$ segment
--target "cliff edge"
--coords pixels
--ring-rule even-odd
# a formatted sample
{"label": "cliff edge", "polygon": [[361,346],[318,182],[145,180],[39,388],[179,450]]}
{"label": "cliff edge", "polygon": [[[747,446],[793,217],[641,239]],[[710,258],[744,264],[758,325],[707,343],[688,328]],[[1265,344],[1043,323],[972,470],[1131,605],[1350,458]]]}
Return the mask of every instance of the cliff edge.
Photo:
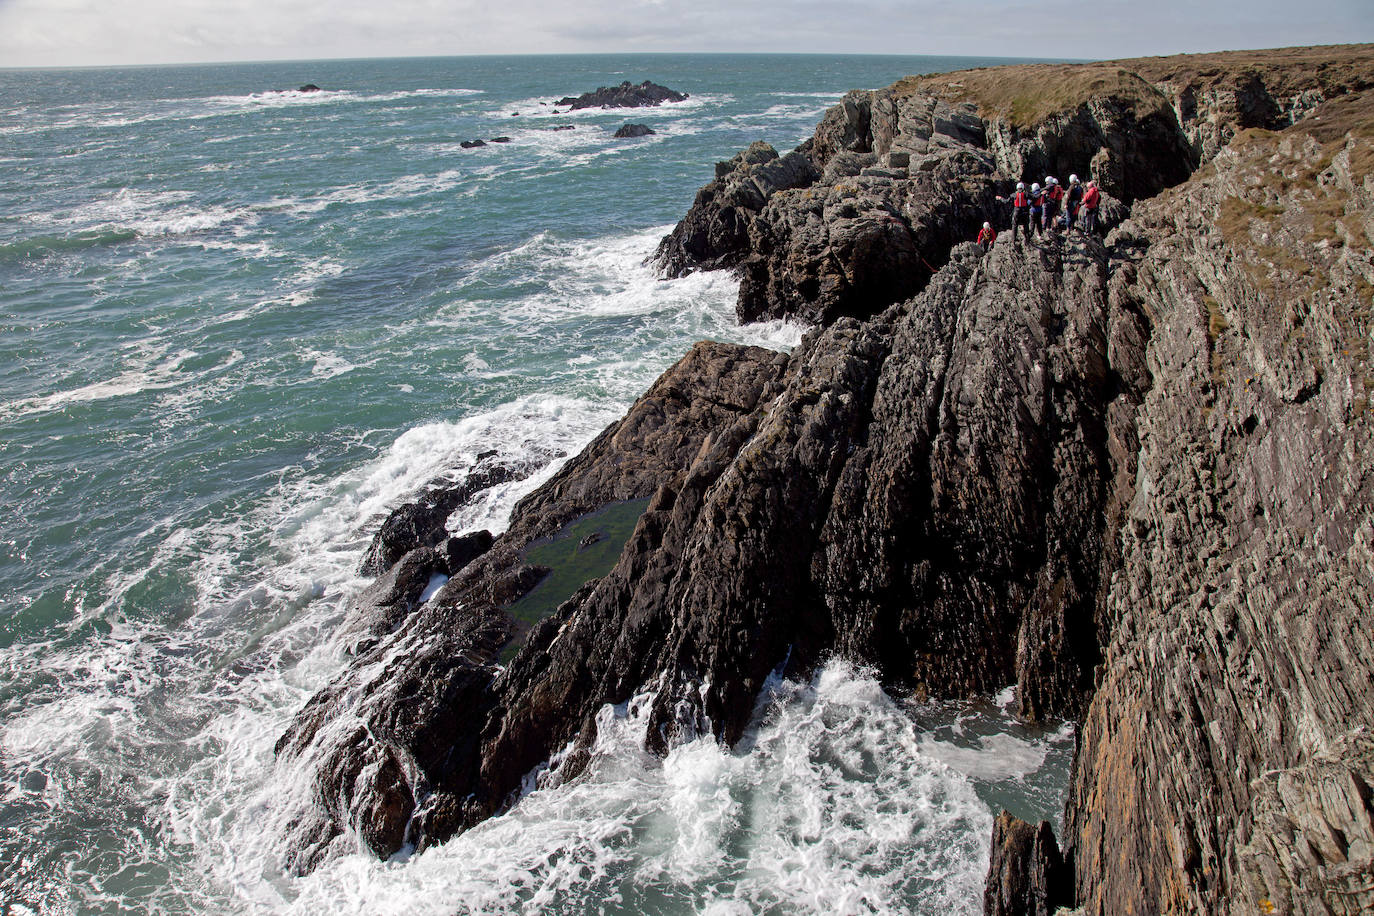
{"label": "cliff edge", "polygon": [[[705,731],[734,742],[770,673],[805,674],[834,651],[874,666],[891,685],[939,696],[970,696],[1014,683],[1024,716],[1069,716],[1081,724],[1061,853],[1048,829],[999,818],[987,912],[1361,913],[1374,908],[1374,649],[1366,619],[1374,583],[1369,345],[1374,271],[1374,46],[977,70],[904,80],[884,90],[849,93],[799,149],[783,155],[760,143],[721,165],[656,256],[664,272],[739,270],[741,318],[794,315],[817,325],[792,354],[700,343],[612,427],[515,509],[510,530],[496,539],[451,540],[430,516],[481,489],[482,478],[404,509],[368,562],[390,568],[356,603],[343,630],[357,662],[306,707],[277,747],[281,764],[310,773],[308,795],[292,800],[285,855],[302,872],[356,835],[380,855],[440,840],[508,807],[524,788],[577,776],[602,706],[654,691],[649,743],[657,750]],[[986,255],[967,241],[1013,182],[1074,173],[1097,178],[1107,192],[1105,237],[1074,231],[1023,243],[1003,235]],[[526,603],[552,575],[536,548],[617,507],[630,507],[633,527],[612,562],[535,615]],[[434,569],[453,577],[426,603],[415,595]]]}

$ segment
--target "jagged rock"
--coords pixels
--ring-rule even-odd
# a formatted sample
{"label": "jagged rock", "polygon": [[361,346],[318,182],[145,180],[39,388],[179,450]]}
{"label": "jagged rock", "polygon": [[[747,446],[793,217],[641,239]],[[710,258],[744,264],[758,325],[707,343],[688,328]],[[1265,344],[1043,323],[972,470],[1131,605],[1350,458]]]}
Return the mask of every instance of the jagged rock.
{"label": "jagged rock", "polygon": [[[381,602],[383,620],[368,631],[377,637],[339,681],[310,700],[277,745],[282,765],[308,769],[309,796],[297,799],[282,855],[295,872],[309,871],[351,830],[381,856],[396,851],[403,835],[422,845],[468,826],[500,809],[527,769],[524,755],[491,746],[482,729],[495,707],[511,691],[510,683],[538,664],[538,655],[522,650],[503,675],[496,657],[523,629],[503,611],[538,583],[546,571],[526,564],[521,556],[526,545],[556,532],[573,519],[614,502],[647,498],[680,478],[719,437],[773,396],[786,356],[766,350],[703,342],[660,378],[619,423],[614,424],[513,510],[511,526],[486,552],[459,568],[451,550],[444,560],[455,574],[425,605],[398,613],[396,600]],[[367,594],[409,602],[423,573],[438,562],[423,549]],[[443,517],[444,501],[425,499],[422,513],[404,513],[392,528],[407,536],[382,539],[389,546],[434,531],[423,522]],[[555,725],[561,735],[600,699],[590,693],[580,708],[568,707]],[[527,747],[544,747],[549,734],[530,729],[522,739]],[[545,693],[568,688],[555,670],[548,672]],[[526,638],[532,642],[549,639],[547,622]]]}
{"label": "jagged rock", "polygon": [[[375,535],[361,562],[359,571],[363,575],[381,575],[406,554],[420,547],[435,547],[443,543],[448,536],[445,521],[461,506],[471,502],[478,494],[495,486],[523,479],[538,468],[542,456],[515,463],[497,461],[496,452],[482,455],[459,482],[439,481],[432,484],[422,496],[393,510]],[[543,460],[551,460],[555,455],[545,455]]]}
{"label": "jagged rock", "polygon": [[1060,907],[1071,907],[1073,900],[1072,869],[1066,868],[1049,823],[1042,820],[1036,828],[1003,810],[994,822],[991,858],[984,901],[984,916],[1055,916]]}
{"label": "jagged rock", "polygon": [[299,87],[298,92],[309,93],[322,91],[320,87],[312,83],[308,83]]}
{"label": "jagged rock", "polygon": [[636,86],[625,80],[618,86],[600,88],[577,97],[565,97],[553,104],[560,106],[569,106],[571,110],[598,108],[653,107],[666,102],[684,102],[689,96],[647,80]]}
{"label": "jagged rock", "polygon": [[780,158],[773,147],[763,142],[756,142],[730,160],[716,164],[716,178],[700,190],[689,213],[660,244],[653,259],[666,277],[679,277],[700,269],[718,269],[737,265],[748,253],[749,225],[754,215],[761,211],[771,196],[782,190],[809,186],[819,175],[808,156],[798,150]]}
{"label": "jagged rock", "polygon": [[644,124],[633,124],[627,123],[617,130],[613,137],[618,139],[629,138],[636,138],[645,136],[654,135],[656,132]]}
{"label": "jagged rock", "polygon": [[465,149],[477,148],[487,146],[486,141],[479,139],[461,141],[460,146]]}

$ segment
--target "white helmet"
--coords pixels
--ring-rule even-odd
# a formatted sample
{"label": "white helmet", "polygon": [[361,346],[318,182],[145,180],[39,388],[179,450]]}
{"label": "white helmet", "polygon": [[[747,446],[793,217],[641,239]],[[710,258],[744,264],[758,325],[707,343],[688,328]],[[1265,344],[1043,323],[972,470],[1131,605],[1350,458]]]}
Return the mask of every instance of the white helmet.
{"label": "white helmet", "polygon": [[990,223],[985,221],[983,225],[984,230],[985,229],[989,229],[991,228]]}
{"label": "white helmet", "polygon": [[1071,174],[1069,179],[1072,184],[1076,184],[1079,183],[1079,177],[1075,174]]}
{"label": "white helmet", "polygon": [[1033,183],[1031,188],[1032,192],[1038,192],[1041,187],[1039,183]]}
{"label": "white helmet", "polygon": [[1051,187],[1057,183],[1056,179],[1052,176],[1046,176],[1045,183],[1045,187]]}
{"label": "white helmet", "polygon": [[1025,188],[1024,182],[1017,182],[1016,189],[1019,191]]}

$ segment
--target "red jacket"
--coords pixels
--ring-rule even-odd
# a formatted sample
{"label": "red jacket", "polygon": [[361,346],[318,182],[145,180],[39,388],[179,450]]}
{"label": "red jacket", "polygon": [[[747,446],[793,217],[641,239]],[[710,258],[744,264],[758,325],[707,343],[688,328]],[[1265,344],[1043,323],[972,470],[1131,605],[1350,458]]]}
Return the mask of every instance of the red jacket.
{"label": "red jacket", "polygon": [[1057,185],[1054,185],[1046,192],[1048,201],[1049,200],[1057,203],[1063,199],[1064,192],[1061,186]]}
{"label": "red jacket", "polygon": [[1087,209],[1097,209],[1100,203],[1100,192],[1098,188],[1094,187],[1086,188],[1082,201],[1082,206]]}
{"label": "red jacket", "polygon": [[980,229],[980,231],[976,241],[979,244],[994,242],[996,235],[995,229],[987,228]]}

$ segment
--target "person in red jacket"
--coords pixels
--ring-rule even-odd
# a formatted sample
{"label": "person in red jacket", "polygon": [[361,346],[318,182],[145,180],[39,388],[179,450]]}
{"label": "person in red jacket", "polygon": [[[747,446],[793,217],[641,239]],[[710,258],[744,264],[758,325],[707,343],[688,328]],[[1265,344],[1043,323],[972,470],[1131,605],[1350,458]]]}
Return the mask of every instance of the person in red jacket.
{"label": "person in red jacket", "polygon": [[1082,199],[1083,229],[1088,232],[1092,233],[1096,232],[1096,222],[1101,200],[1101,196],[1096,181],[1089,181]]}
{"label": "person in red jacket", "polygon": [[1017,227],[1024,227],[1028,240],[1030,235],[1030,225],[1029,216],[1030,198],[1026,191],[1024,182],[1017,182],[1015,193],[1009,197],[997,196],[996,199],[1001,202],[1010,202],[1012,206],[1011,221],[1013,243],[1017,239]]}
{"label": "person in red jacket", "polygon": [[1064,191],[1054,176],[1047,176],[1044,194],[1043,221],[1043,228],[1047,231],[1057,231],[1057,219],[1064,196]]}
{"label": "person in red jacket", "polygon": [[989,222],[984,222],[982,228],[977,237],[976,241],[982,248],[985,253],[991,249],[996,237],[996,233]]}

